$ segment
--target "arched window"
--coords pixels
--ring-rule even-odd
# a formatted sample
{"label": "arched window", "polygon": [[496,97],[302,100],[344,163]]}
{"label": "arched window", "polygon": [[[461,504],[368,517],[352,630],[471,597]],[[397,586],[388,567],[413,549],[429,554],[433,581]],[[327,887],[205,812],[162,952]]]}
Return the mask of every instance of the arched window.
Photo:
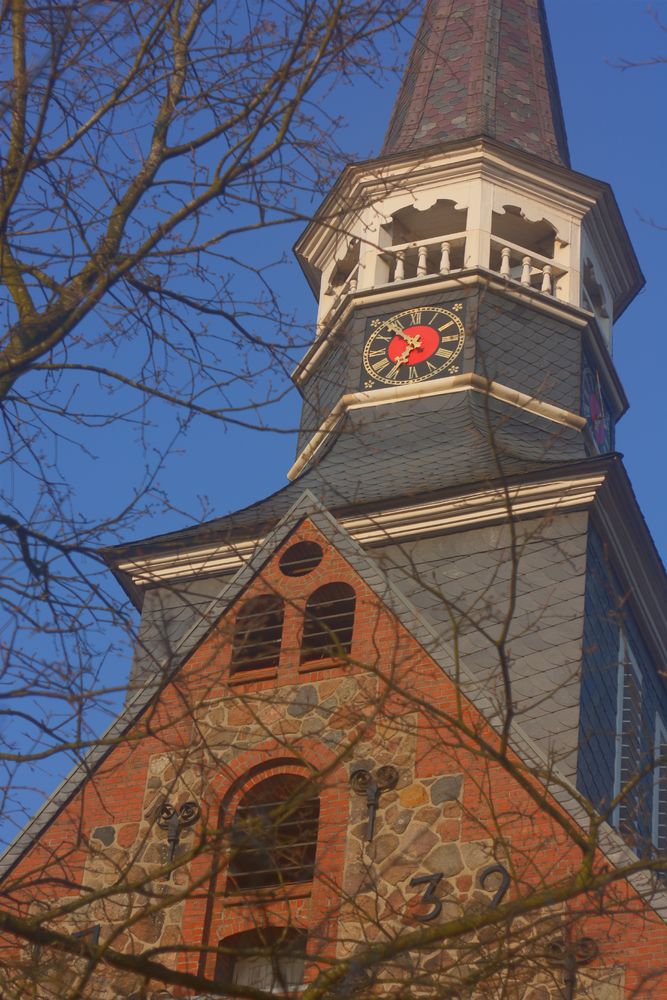
{"label": "arched window", "polygon": [[320,804],[316,790],[305,777],[293,774],[278,774],[267,778],[249,789],[241,799],[235,813],[231,831],[231,856],[228,874],[228,892],[236,893],[251,889],[280,886],[312,881],[316,854]]}
{"label": "arched window", "polygon": [[296,991],[303,984],[306,949],[306,935],[298,930],[285,928],[264,928],[239,933],[222,940],[219,945],[219,953],[216,964],[215,979],[221,984],[230,984],[242,987],[249,987],[267,992],[286,994]]}
{"label": "arched window", "polygon": [[284,608],[282,599],[275,595],[261,595],[247,601],[240,609],[236,618],[231,665],[231,672],[236,673],[253,669],[277,666],[279,660],[283,626]]}
{"label": "arched window", "polygon": [[307,602],[305,616],[301,653],[301,663],[323,658],[350,654],[354,622],[356,598],[353,588],[344,583],[331,583],[321,587],[312,593]]}

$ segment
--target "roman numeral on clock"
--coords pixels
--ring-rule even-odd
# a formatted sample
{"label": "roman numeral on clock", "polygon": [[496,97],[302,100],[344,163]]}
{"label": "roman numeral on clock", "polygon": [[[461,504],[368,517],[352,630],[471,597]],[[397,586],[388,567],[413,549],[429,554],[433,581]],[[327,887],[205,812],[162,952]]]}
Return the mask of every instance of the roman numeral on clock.
{"label": "roman numeral on clock", "polygon": [[400,336],[403,332],[404,328],[400,321],[394,318],[386,320],[385,327],[390,330],[396,335]]}
{"label": "roman numeral on clock", "polygon": [[386,356],[379,361],[375,363],[374,368],[381,373],[385,371],[386,367],[387,369],[391,363]]}
{"label": "roman numeral on clock", "polygon": [[451,357],[454,352],[445,348],[441,347],[434,353],[438,356],[446,359]]}

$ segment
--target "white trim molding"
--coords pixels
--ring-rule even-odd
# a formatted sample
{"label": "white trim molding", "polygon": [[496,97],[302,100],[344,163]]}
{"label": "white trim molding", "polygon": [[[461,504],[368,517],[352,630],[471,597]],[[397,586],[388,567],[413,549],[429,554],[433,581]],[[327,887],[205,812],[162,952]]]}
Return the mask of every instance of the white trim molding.
{"label": "white trim molding", "polygon": [[[467,527],[501,523],[510,515],[514,517],[547,515],[553,512],[587,508],[592,504],[605,479],[604,471],[572,477],[528,483],[473,492],[422,504],[405,505],[388,509],[373,515],[342,517],[338,519],[341,525],[360,545],[376,545],[398,543],[434,533],[460,530]],[[116,569],[130,577],[135,586],[140,587],[206,575],[226,575],[235,572],[249,561],[263,537],[258,536],[235,544],[211,544],[169,554],[138,557],[116,563]]]}
{"label": "white trim molding", "polygon": [[304,472],[328,436],[333,433],[339,423],[347,413],[353,410],[380,405],[460,392],[473,391],[535,414],[558,424],[582,432],[588,423],[584,417],[474,373],[464,373],[423,383],[408,384],[346,394],[342,396],[306,445],[287,474],[288,480],[295,480]]}

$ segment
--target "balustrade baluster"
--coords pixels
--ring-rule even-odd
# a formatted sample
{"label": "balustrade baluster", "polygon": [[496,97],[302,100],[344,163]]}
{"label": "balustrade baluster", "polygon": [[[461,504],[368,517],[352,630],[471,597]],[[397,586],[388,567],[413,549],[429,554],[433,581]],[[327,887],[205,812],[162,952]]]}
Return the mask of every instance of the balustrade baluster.
{"label": "balustrade baluster", "polygon": [[428,247],[423,245],[418,247],[418,259],[417,276],[425,276],[428,272],[427,261]]}
{"label": "balustrade baluster", "polygon": [[543,275],[541,289],[542,293],[552,294],[553,290],[552,275],[552,269],[551,265],[545,265],[543,271]]}
{"label": "balustrade baluster", "polygon": [[443,242],[441,246],[440,273],[443,274],[448,274],[451,268],[450,249],[450,242]]}
{"label": "balustrade baluster", "polygon": [[511,278],[511,265],[510,263],[511,251],[509,247],[503,247],[501,251],[501,264],[500,275],[506,278]]}
{"label": "balustrade baluster", "polygon": [[358,277],[354,276],[349,279],[348,286],[349,293],[356,292],[357,288],[357,278]]}
{"label": "balustrade baluster", "polygon": [[531,256],[525,256],[522,263],[523,263],[521,279],[521,283],[524,285],[529,286],[531,282]]}
{"label": "balustrade baluster", "polygon": [[396,281],[400,281],[404,279],[405,275],[405,269],[404,265],[405,259],[405,251],[401,250],[396,252],[396,259],[394,279]]}

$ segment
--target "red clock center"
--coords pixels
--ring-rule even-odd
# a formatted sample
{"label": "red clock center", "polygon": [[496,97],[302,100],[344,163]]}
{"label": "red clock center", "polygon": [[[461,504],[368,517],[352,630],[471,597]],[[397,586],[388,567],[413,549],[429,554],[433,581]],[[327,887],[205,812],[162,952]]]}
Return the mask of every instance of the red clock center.
{"label": "red clock center", "polygon": [[389,345],[387,351],[388,357],[394,363],[404,354],[412,339],[419,336],[419,346],[412,347],[406,364],[415,365],[430,358],[437,350],[440,345],[440,335],[434,327],[423,325],[416,325],[405,328],[403,332],[405,336],[398,335],[394,336]]}

